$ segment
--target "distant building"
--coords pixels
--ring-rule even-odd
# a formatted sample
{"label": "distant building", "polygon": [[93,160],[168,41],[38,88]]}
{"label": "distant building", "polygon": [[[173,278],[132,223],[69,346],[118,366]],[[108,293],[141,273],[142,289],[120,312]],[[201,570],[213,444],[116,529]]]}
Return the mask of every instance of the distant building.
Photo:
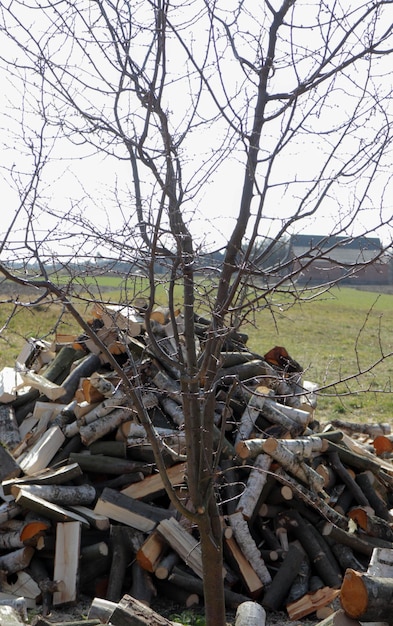
{"label": "distant building", "polygon": [[383,249],[379,238],[356,237],[358,238],[298,234],[291,237],[290,244],[290,253],[293,263],[293,270],[298,271],[298,282],[303,283],[314,284],[339,281],[345,284],[391,284],[390,264],[383,253]]}

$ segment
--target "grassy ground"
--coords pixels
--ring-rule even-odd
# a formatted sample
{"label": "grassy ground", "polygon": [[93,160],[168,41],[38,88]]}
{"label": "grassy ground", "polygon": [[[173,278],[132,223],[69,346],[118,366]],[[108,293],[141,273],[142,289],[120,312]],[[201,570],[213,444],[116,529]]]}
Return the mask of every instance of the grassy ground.
{"label": "grassy ground", "polygon": [[[393,377],[393,357],[381,358],[393,352],[393,295],[375,293],[347,288],[335,288],[318,298],[304,303],[296,303],[289,307],[284,295],[274,295],[271,308],[256,312],[253,321],[245,324],[243,330],[249,334],[248,347],[262,355],[275,345],[285,346],[288,351],[305,369],[305,378],[323,386],[318,405],[318,417],[323,420],[337,417],[354,421],[389,421],[393,414],[393,395],[390,390]],[[72,318],[57,305],[48,305],[41,303],[35,307],[19,307],[15,312],[11,304],[1,303],[0,311],[0,367],[13,364],[26,337],[52,338],[55,327],[61,332],[78,334],[79,330]],[[147,285],[144,279],[131,280],[126,284],[116,277],[103,276],[94,284],[84,285],[81,295],[88,295],[87,288],[93,298],[99,297],[131,300],[143,293]],[[163,286],[158,286],[157,301],[166,302],[167,296]],[[80,300],[79,309],[88,317],[89,308]],[[371,367],[381,361],[376,367]]]}

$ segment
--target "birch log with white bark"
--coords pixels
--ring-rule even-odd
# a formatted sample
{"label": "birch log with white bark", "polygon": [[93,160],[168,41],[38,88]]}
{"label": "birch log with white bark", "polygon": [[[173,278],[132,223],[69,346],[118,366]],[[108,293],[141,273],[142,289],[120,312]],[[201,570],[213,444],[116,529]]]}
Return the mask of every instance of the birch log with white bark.
{"label": "birch log with white bark", "polygon": [[270,584],[272,579],[270,574],[262,558],[255,542],[250,533],[248,525],[241,512],[237,512],[229,516],[229,523],[233,530],[237,542],[243,553],[257,574],[263,584],[266,585]]}
{"label": "birch log with white bark", "polygon": [[263,488],[266,483],[269,470],[273,459],[268,454],[260,454],[255,460],[247,481],[246,486],[237,504],[236,510],[241,512],[246,520],[250,520],[254,513]]}

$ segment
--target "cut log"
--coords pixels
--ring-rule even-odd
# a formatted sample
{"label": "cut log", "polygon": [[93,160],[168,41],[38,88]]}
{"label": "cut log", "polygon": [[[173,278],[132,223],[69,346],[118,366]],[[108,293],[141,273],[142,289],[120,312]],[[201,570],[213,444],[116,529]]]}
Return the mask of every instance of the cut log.
{"label": "cut log", "polygon": [[108,488],[106,488],[97,502],[94,511],[111,519],[130,526],[147,533],[152,531],[158,523],[173,516],[173,512],[156,507],[137,500]]}
{"label": "cut log", "polygon": [[376,516],[371,514],[369,509],[365,507],[355,507],[348,513],[349,517],[356,522],[361,529],[365,531],[368,536],[380,538],[388,542],[393,542],[393,531],[388,522]]}
{"label": "cut log", "polygon": [[99,514],[87,507],[79,505],[74,506],[69,506],[70,510],[86,520],[86,521],[91,527],[96,529],[100,531],[104,531],[109,530],[110,526],[110,522],[108,517],[104,515]]}
{"label": "cut log", "polygon": [[265,396],[260,394],[259,395],[255,394],[250,399],[247,406],[240,419],[235,442],[235,447],[237,454],[237,444],[244,440],[247,440],[254,429],[256,420],[259,416],[265,401]]}
{"label": "cut log", "polygon": [[0,570],[4,570],[8,574],[12,574],[18,572],[27,568],[34,554],[34,548],[30,547],[23,547],[8,553],[0,556]]}
{"label": "cut log", "polygon": [[199,595],[195,593],[191,593],[184,589],[166,580],[154,580],[158,595],[165,598],[173,601],[177,605],[183,605],[187,610],[202,603]]}
{"label": "cut log", "polygon": [[359,486],[362,490],[371,506],[374,510],[376,515],[380,518],[392,523],[393,519],[390,514],[386,503],[378,493],[377,489],[378,485],[377,479],[369,472],[362,472],[357,474],[355,479]]}
{"label": "cut log", "polygon": [[91,353],[90,354],[82,358],[75,366],[64,380],[62,384],[63,394],[57,398],[61,403],[68,404],[73,399],[80,383],[80,380],[89,376],[99,368],[101,364],[99,356],[95,354]]}
{"label": "cut log", "polygon": [[8,502],[0,503],[0,526],[6,522],[16,517],[22,512],[22,508],[13,501]]}
{"label": "cut log", "polygon": [[347,615],[352,618],[357,619],[364,622],[381,621],[391,622],[393,599],[393,579],[373,576],[348,569],[345,574],[341,591],[340,599],[341,605]]}
{"label": "cut log", "polygon": [[117,603],[98,597],[95,597],[91,603],[88,613],[88,619],[99,619],[100,622],[105,624],[109,622],[109,618],[115,609],[117,605]]}
{"label": "cut log", "polygon": [[328,454],[329,462],[335,472],[340,478],[345,485],[349,488],[353,495],[354,500],[361,506],[370,506],[368,501],[365,495],[362,490],[351,475],[346,469],[340,459],[339,455],[337,451],[330,450]]}
{"label": "cut log", "polygon": [[251,601],[240,604],[237,609],[235,619],[235,626],[265,626],[266,622],[266,613],[263,607],[259,604]]}
{"label": "cut log", "polygon": [[112,410],[109,414],[99,418],[91,423],[81,427],[79,430],[82,441],[84,445],[89,446],[94,442],[117,429],[120,424],[130,419],[130,408],[120,408]]}
{"label": "cut log", "polygon": [[60,397],[64,396],[65,390],[64,386],[60,386],[44,377],[31,371],[27,371],[20,373],[24,386],[29,386],[37,390],[52,401],[58,400]]}
{"label": "cut log", "polygon": [[[360,536],[354,533],[349,532],[343,529],[338,527],[332,523],[327,522],[322,526],[321,534],[325,537],[329,538],[338,544],[342,544],[348,546],[356,552],[371,557],[375,545],[369,542],[369,538],[365,535]],[[388,543],[386,547],[390,547]]]}
{"label": "cut log", "polygon": [[61,589],[57,591],[53,594],[53,605],[55,606],[67,604],[76,602],[77,596],[77,592],[79,565],[81,530],[81,524],[78,522],[70,522],[66,523],[58,523],[56,527],[56,547],[54,565],[54,580],[62,581]]}
{"label": "cut log", "polygon": [[156,565],[154,573],[156,577],[160,580],[164,580],[168,579],[174,567],[180,562],[180,558],[178,554],[174,551],[170,551],[162,557]]}
{"label": "cut log", "polygon": [[32,576],[25,571],[19,571],[2,581],[2,591],[5,593],[10,593],[14,596],[25,598],[28,608],[35,608],[38,601],[41,595],[41,590],[36,581],[32,577]]}
{"label": "cut log", "polygon": [[114,626],[175,626],[175,623],[163,617],[139,601],[128,595],[125,595],[110,616],[110,623]]}
{"label": "cut log", "polygon": [[375,548],[372,554],[367,571],[368,576],[386,577],[393,578],[393,549],[379,548]]}

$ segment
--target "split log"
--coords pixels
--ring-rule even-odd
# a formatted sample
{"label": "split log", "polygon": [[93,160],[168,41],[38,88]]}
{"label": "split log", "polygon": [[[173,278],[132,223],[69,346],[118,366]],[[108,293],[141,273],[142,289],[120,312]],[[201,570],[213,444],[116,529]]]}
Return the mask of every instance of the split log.
{"label": "split log", "polygon": [[157,565],[160,561],[163,555],[167,550],[167,543],[159,532],[155,529],[146,539],[136,554],[136,560],[142,568],[151,573],[154,573]]}
{"label": "split log", "polygon": [[224,549],[224,553],[229,565],[234,567],[235,571],[239,573],[242,580],[251,598],[258,598],[263,590],[264,586],[262,582],[245,556],[233,536],[233,532],[231,528],[227,527],[224,531],[223,543]]}
{"label": "split log", "polygon": [[110,522],[108,517],[100,514],[92,510],[88,507],[78,505],[68,507],[70,510],[75,513],[82,518],[84,518],[89,525],[90,526],[100,531],[104,531],[109,530],[110,526]]}
{"label": "split log", "polygon": [[[148,497],[152,499],[158,495],[165,493],[164,483],[163,482],[160,473],[155,474],[147,477],[141,482],[130,485],[120,492],[136,499],[142,499]],[[181,463],[172,466],[166,470],[168,478],[171,484],[178,486],[184,484],[187,467],[187,463]]]}
{"label": "split log", "polygon": [[76,479],[83,475],[80,467],[77,462],[54,469],[50,469],[46,468],[32,476],[25,476],[12,479],[2,482],[3,491],[5,495],[10,495],[12,487],[16,485],[22,486],[30,484],[45,485],[52,485],[62,484]]}
{"label": "split log", "polygon": [[94,511],[109,518],[147,533],[152,531],[158,523],[173,517],[173,512],[141,502],[130,497],[110,489],[106,487],[97,502]]}
{"label": "split log", "polygon": [[360,620],[364,622],[381,621],[391,622],[393,598],[393,579],[373,576],[348,569],[345,574],[341,590],[340,600],[342,608],[349,617]]}
{"label": "split log", "polygon": [[361,626],[360,622],[352,619],[346,615],[342,609],[339,609],[318,623],[317,626]]}
{"label": "split log", "polygon": [[340,594],[340,590],[327,587],[323,587],[315,591],[304,596],[297,601],[287,605],[286,609],[290,619],[295,621],[313,613],[319,609],[332,603]]}
{"label": "split log", "polygon": [[[28,608],[35,609],[39,599],[41,596],[41,590],[37,583],[27,571],[21,570],[6,578],[2,582],[2,591],[5,593],[10,593],[14,596],[21,597],[21,596],[25,598]],[[29,566],[31,565],[31,560]]]}
{"label": "split log", "polygon": [[44,377],[31,371],[27,371],[20,373],[24,386],[29,386],[36,390],[52,401],[58,400],[60,398],[65,395],[65,388],[62,386],[60,386]]}
{"label": "split log", "polygon": [[128,595],[125,595],[110,616],[110,623],[114,626],[175,626],[175,623],[163,617],[139,601]]}
{"label": "split log", "polygon": [[[203,578],[202,557],[200,545],[196,539],[183,528],[177,520],[172,517],[172,518],[161,521],[157,527],[157,530],[165,540],[171,547],[182,559],[201,579]],[[226,574],[223,570],[223,576]]]}
{"label": "split log", "polygon": [[[70,522],[66,523],[58,523],[56,527],[56,546],[54,564],[54,580],[62,581],[61,587],[53,595],[53,605],[56,606],[75,602],[77,598],[77,591],[79,568],[81,531],[81,524],[78,522]],[[72,545],[72,550],[69,549]]]}
{"label": "split log", "polygon": [[105,624],[109,622],[109,618],[115,609],[117,605],[117,603],[99,597],[95,597],[91,603],[88,613],[88,619],[98,619],[100,622]]}
{"label": "split log", "polygon": [[262,606],[255,602],[246,602],[239,605],[236,612],[235,621],[235,626],[265,626],[266,622],[266,613]]}
{"label": "split log", "polygon": [[24,473],[31,475],[46,468],[57,451],[58,451],[65,439],[65,438],[61,430],[58,426],[52,426],[47,430],[23,459],[19,463],[20,467]]}
{"label": "split log", "polygon": [[279,610],[282,606],[287,595],[298,573],[301,564],[306,554],[300,542],[296,541],[290,543],[287,553],[281,565],[264,595],[262,601],[264,607],[274,610]]}
{"label": "split log", "polygon": [[244,555],[255,571],[264,586],[271,583],[272,579],[270,574],[259,552],[254,540],[251,535],[247,523],[243,517],[242,513],[238,512],[229,516],[229,522],[233,530],[236,540]]}

